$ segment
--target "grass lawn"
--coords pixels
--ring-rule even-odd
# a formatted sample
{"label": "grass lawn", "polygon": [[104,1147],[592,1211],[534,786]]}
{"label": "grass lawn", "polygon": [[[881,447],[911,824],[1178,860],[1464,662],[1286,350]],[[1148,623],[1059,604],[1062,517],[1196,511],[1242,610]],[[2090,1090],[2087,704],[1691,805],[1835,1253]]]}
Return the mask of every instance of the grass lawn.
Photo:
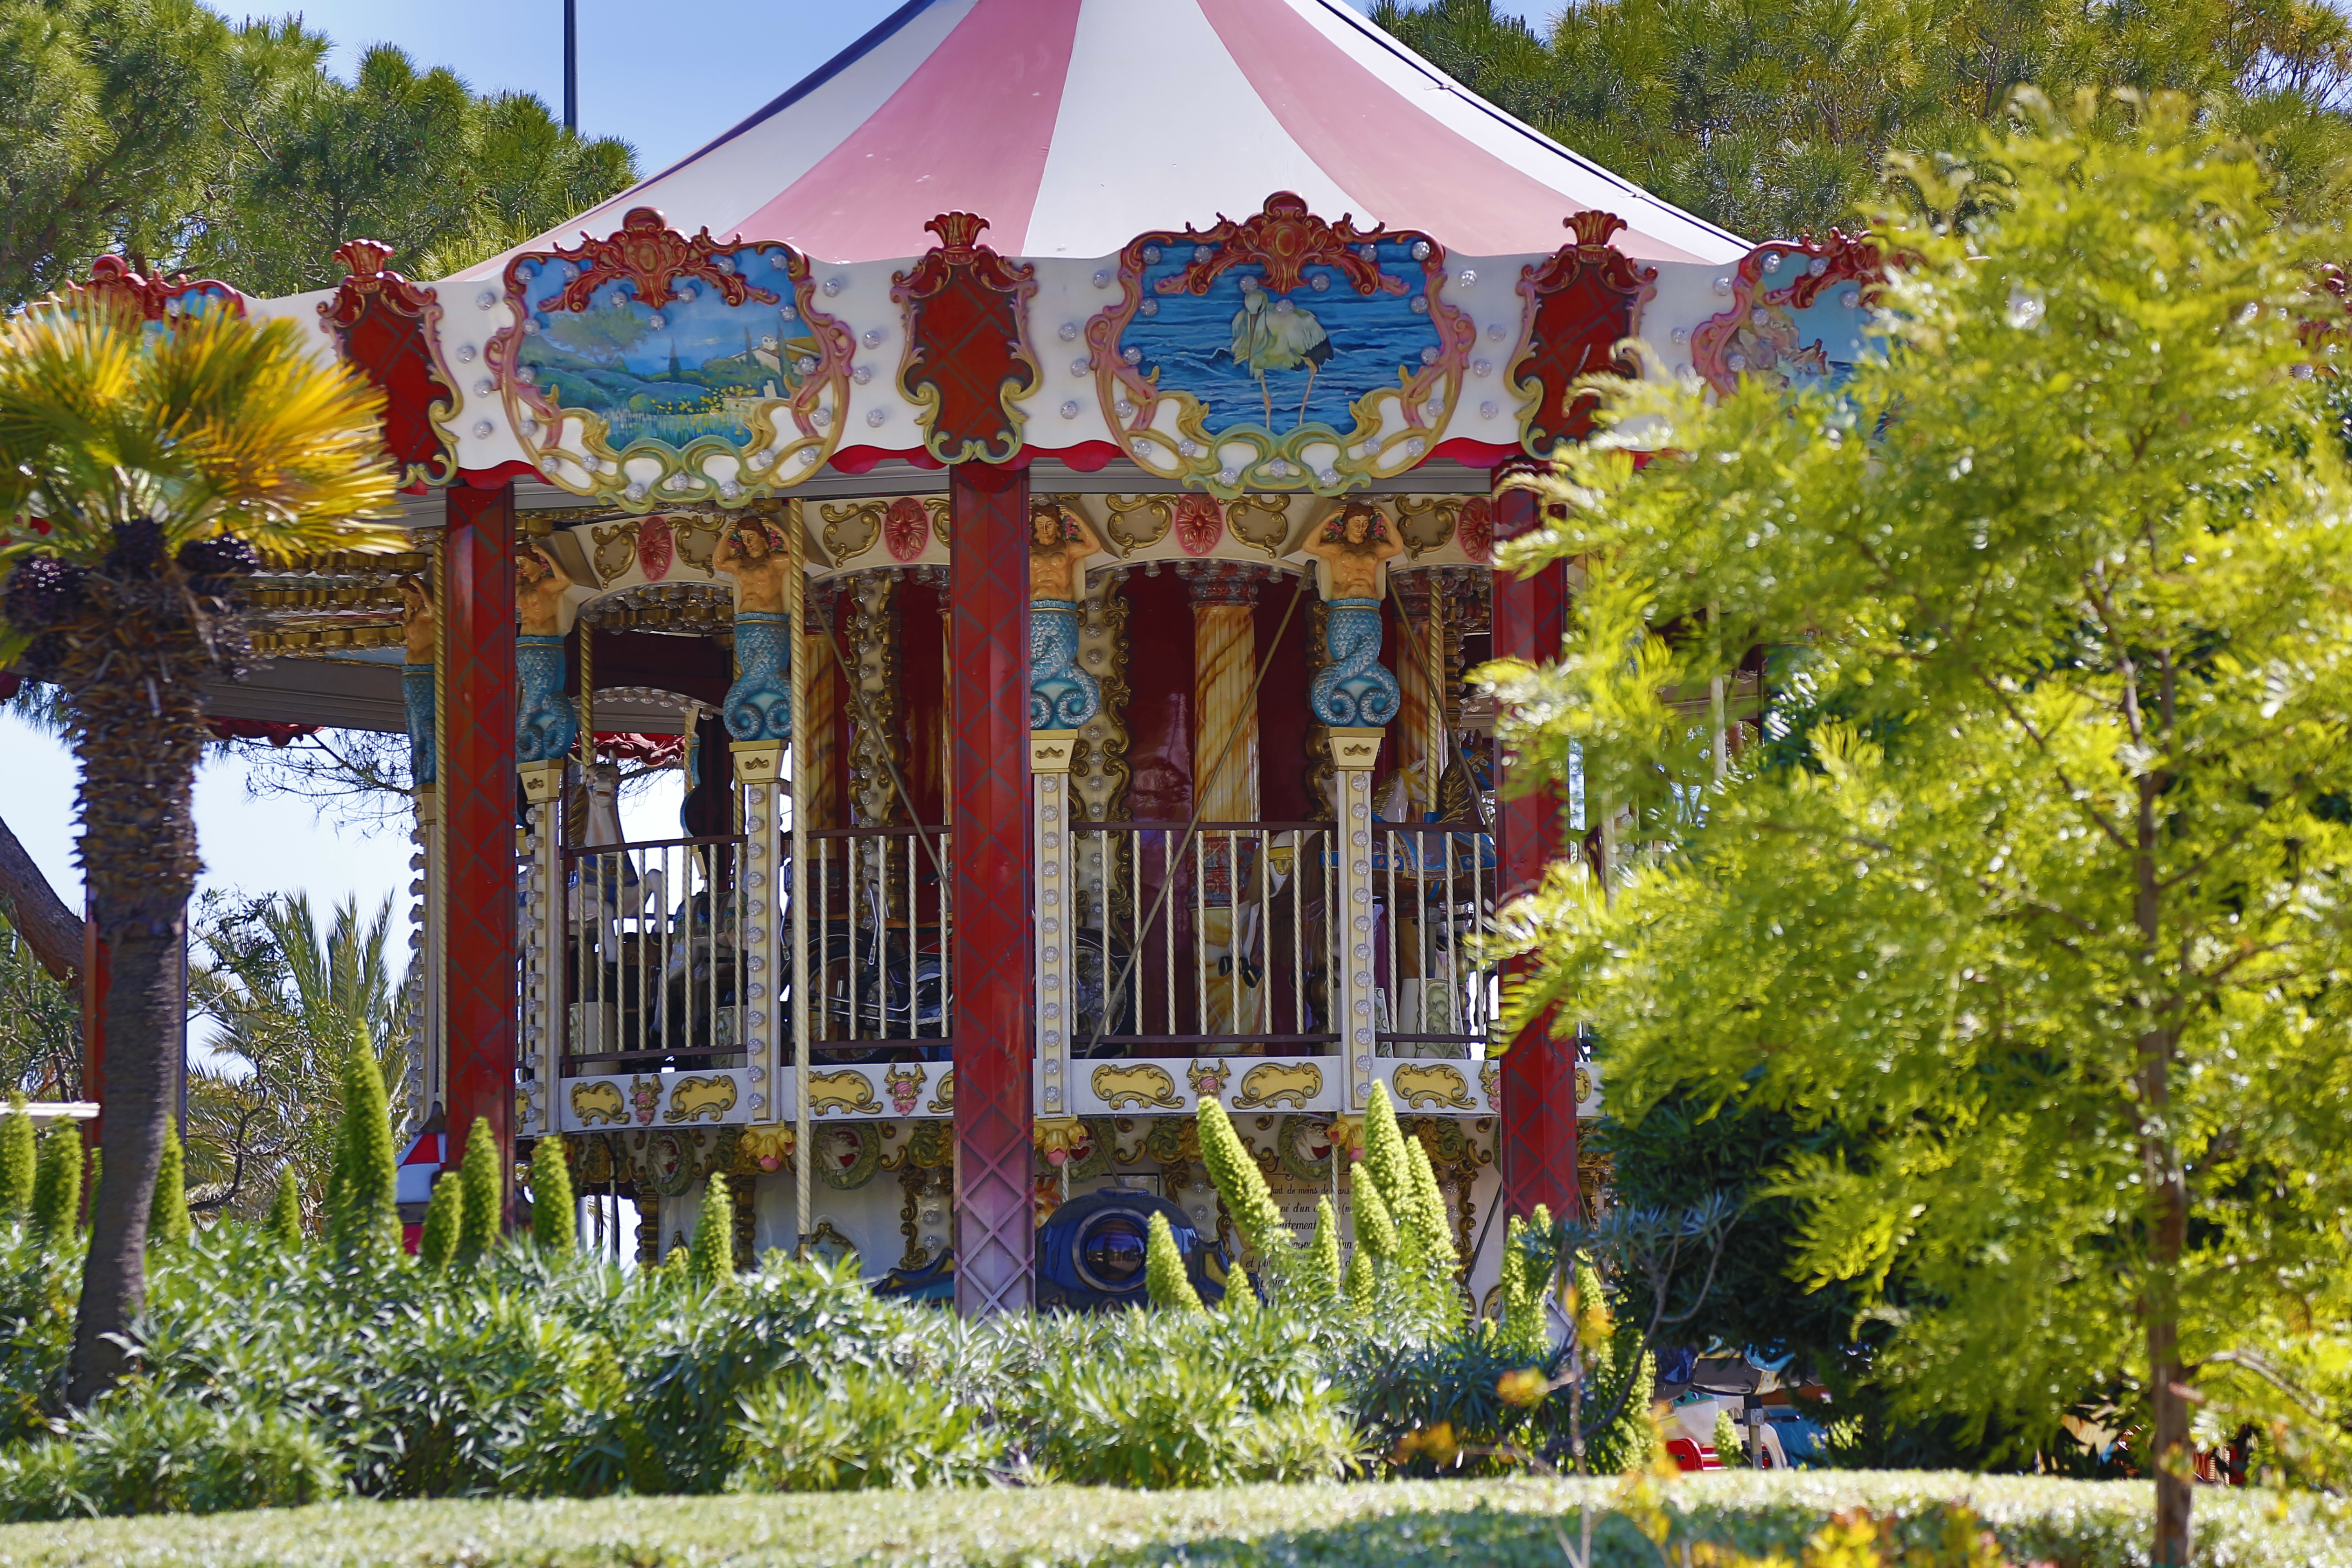
{"label": "grass lawn", "polygon": [[[1612,1483],[1510,1481],[1254,1487],[1211,1491],[1141,1493],[1063,1488],[517,1502],[339,1502],[296,1510],[0,1527],[0,1565],[401,1565],[404,1568],[668,1568],[674,1564],[983,1564],[1046,1568],[1066,1564],[1329,1564],[1335,1567],[1435,1562],[1507,1565],[1565,1564],[1556,1529],[1575,1532],[1579,1500],[1616,1496]],[[1796,1549],[1833,1509],[1862,1504],[1910,1518],[1965,1500],[1999,1534],[2011,1559],[2076,1568],[2137,1568],[2144,1560],[2151,1489],[2145,1486],[1946,1475],[1733,1472],[1669,1480],[1661,1494],[1677,1520],[1675,1541]],[[2352,1568],[2352,1510],[2306,1496],[2199,1490],[2199,1562],[2221,1568]],[[1662,1559],[1625,1519],[1611,1516],[1596,1532],[1596,1565],[1650,1568]]]}

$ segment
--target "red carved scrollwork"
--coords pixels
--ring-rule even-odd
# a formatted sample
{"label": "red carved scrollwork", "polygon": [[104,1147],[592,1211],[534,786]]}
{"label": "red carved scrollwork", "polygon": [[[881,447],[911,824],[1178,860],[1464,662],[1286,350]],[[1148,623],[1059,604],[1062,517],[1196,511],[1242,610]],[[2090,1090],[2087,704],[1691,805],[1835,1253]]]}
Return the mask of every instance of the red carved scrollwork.
{"label": "red carved scrollwork", "polygon": [[940,462],[1008,461],[1021,445],[1023,418],[1013,404],[1035,390],[1042,375],[1028,339],[1026,304],[1036,289],[1034,268],[1010,261],[976,240],[988,222],[973,214],[957,212],[940,215],[923,226],[942,240],[908,271],[894,274],[892,296],[904,313],[908,343],[898,377],[902,395],[921,407],[927,450]]}
{"label": "red carved scrollwork", "polygon": [[456,413],[458,396],[439,350],[437,327],[442,312],[435,291],[385,268],[394,252],[379,241],[354,238],[332,253],[346,265],[347,274],[332,299],[318,307],[320,317],[336,334],[344,360],[385,395],[383,426],[386,447],[400,471],[403,484],[446,482],[456,475],[456,454],[445,425]]}
{"label": "red carved scrollwork", "polygon": [[690,239],[669,227],[658,209],[636,206],[625,213],[621,230],[603,240],[584,236],[579,247],[554,247],[553,257],[580,264],[580,272],[541,308],[572,311],[585,310],[595,290],[613,279],[627,280],[640,304],[656,310],[679,297],[675,287],[679,279],[696,279],[714,288],[728,305],[778,302],[777,293],[750,283],[730,266],[721,266],[719,255],[740,243],[714,240],[707,226]]}
{"label": "red carved scrollwork", "polygon": [[1526,334],[1511,371],[1511,383],[1520,396],[1535,400],[1524,422],[1522,442],[1528,452],[1548,456],[1558,442],[1581,440],[1590,434],[1597,396],[1576,388],[1578,378],[1612,368],[1630,374],[1633,367],[1614,354],[1618,344],[1633,334],[1641,305],[1654,293],[1657,271],[1622,256],[1610,241],[1625,222],[1612,214],[1590,209],[1563,220],[1575,239],[1542,263],[1523,268],[1518,290],[1528,302]]}
{"label": "red carved scrollwork", "polygon": [[135,271],[122,256],[103,254],[93,262],[89,280],[67,284],[68,297],[93,299],[121,306],[147,321],[163,321],[190,312],[192,300],[198,310],[218,302],[238,317],[245,314],[245,297],[230,286],[215,279],[150,279]]}
{"label": "red carved scrollwork", "polygon": [[[1857,306],[1865,306],[1884,280],[1884,258],[1878,242],[1867,233],[1849,236],[1833,227],[1825,241],[1803,234],[1797,241],[1776,241],[1760,246],[1741,259],[1731,282],[1732,306],[1693,330],[1690,347],[1694,368],[1721,395],[1733,394],[1742,374],[1774,375],[1784,384],[1798,374],[1828,374],[1832,360],[1823,342],[1800,343],[1787,314],[1813,305],[1827,289],[1841,283],[1858,286]],[[1780,280],[1790,261],[1798,263],[1794,275]]]}
{"label": "red carved scrollwork", "polygon": [[1355,227],[1349,214],[1334,225],[1313,215],[1302,196],[1279,191],[1268,196],[1261,215],[1237,223],[1220,215],[1218,224],[1206,233],[1187,227],[1183,238],[1212,249],[1174,277],[1160,280],[1160,292],[1205,294],[1217,277],[1235,265],[1255,265],[1264,268],[1264,287],[1277,297],[1300,288],[1306,266],[1320,264],[1339,271],[1360,294],[1404,293],[1407,285],[1382,273],[1376,259],[1360,248],[1367,242],[1391,237],[1384,225],[1365,232]]}

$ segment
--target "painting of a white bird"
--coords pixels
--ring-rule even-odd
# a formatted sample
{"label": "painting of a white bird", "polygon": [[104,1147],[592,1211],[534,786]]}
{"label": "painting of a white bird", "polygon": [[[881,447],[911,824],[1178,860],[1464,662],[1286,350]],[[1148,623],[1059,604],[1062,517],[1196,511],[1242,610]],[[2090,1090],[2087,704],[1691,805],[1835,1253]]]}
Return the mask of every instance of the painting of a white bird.
{"label": "painting of a white bird", "polygon": [[1305,368],[1307,376],[1294,427],[1304,423],[1318,368],[1329,360],[1335,351],[1325,330],[1311,310],[1299,307],[1287,296],[1274,300],[1250,279],[1243,284],[1244,307],[1233,318],[1231,355],[1235,363],[1246,367],[1259,383],[1267,428],[1272,426],[1272,394],[1266,379],[1270,373]]}

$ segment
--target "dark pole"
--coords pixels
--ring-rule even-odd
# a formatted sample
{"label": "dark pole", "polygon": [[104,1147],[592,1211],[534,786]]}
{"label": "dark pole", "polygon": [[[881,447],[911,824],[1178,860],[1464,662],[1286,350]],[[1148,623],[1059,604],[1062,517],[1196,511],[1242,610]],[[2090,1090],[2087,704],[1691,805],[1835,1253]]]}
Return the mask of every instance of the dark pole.
{"label": "dark pole", "polygon": [[563,121],[566,131],[576,132],[578,126],[576,0],[563,0]]}

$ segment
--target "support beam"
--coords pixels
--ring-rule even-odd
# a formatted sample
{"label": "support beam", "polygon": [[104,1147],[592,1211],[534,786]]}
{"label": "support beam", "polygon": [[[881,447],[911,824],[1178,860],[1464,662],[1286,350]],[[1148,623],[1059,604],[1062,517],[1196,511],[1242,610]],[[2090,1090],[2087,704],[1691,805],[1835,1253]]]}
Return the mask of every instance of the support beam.
{"label": "support beam", "polygon": [[950,634],[953,648],[952,884],[958,1310],[968,1316],[1028,1309],[1033,1301],[1031,939],[1032,898],[1027,478],[1024,471],[969,461],[950,467]]}
{"label": "support beam", "polygon": [[[1501,1071],[1500,1146],[1504,1200],[1509,1212],[1526,1217],[1540,1204],[1557,1217],[1575,1212],[1578,1194],[1575,1050],[1572,1039],[1558,1039],[1548,1017],[1510,1041]],[[1507,900],[1539,886],[1545,867],[1566,852],[1561,795],[1554,785],[1512,799],[1512,756],[1498,745],[1496,788],[1502,799],[1496,825],[1499,898]],[[1565,630],[1568,602],[1566,564],[1554,561],[1529,578],[1497,571],[1493,586],[1493,651],[1495,656],[1540,662],[1557,659]],[[1510,539],[1537,526],[1538,498],[1528,490],[1501,488],[1508,469],[1496,469],[1495,504],[1496,538]]]}
{"label": "support beam", "polygon": [[443,536],[438,796],[446,860],[445,909],[447,1119],[452,1159],[460,1157],[476,1118],[487,1119],[500,1142],[502,1174],[511,1171],[517,1045],[517,997],[515,510],[511,483],[488,491],[455,484],[446,491],[447,526]]}

